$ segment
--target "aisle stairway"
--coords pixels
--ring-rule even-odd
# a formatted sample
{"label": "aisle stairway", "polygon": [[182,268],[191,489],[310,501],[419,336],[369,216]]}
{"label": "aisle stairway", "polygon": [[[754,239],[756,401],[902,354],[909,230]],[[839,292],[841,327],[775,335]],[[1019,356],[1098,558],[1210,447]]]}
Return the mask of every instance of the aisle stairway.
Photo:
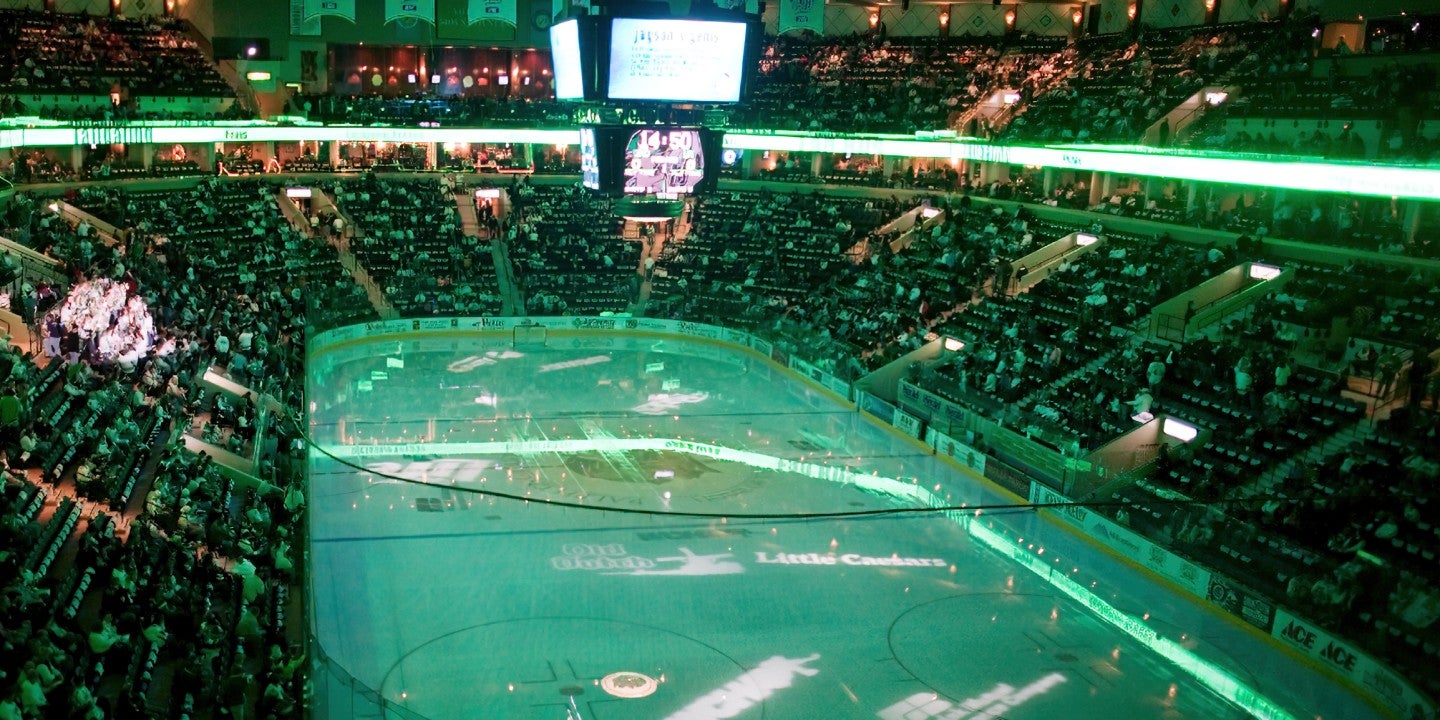
{"label": "aisle stairway", "polygon": [[[507,316],[524,315],[524,303],[514,281],[513,271],[501,239],[492,238],[488,240],[495,268],[502,302],[502,314]],[[482,234],[473,199],[464,192],[456,192],[454,199],[461,222],[461,229],[463,234],[483,242],[487,240]]]}
{"label": "aisle stairway", "polygon": [[97,238],[108,247],[115,247],[121,244],[119,239],[120,231],[115,225],[63,200],[57,200],[52,203],[55,207],[57,213],[73,227],[77,226],[83,222],[89,224],[93,229]]}
{"label": "aisle stairway", "polygon": [[453,195],[461,221],[461,227],[464,235],[477,238],[482,237],[474,202],[471,198],[462,192]]}
{"label": "aisle stairway", "polygon": [[275,191],[277,205],[282,215],[293,228],[309,237],[314,237],[307,218],[303,212],[293,200],[289,198],[283,190]]}
{"label": "aisle stairway", "polygon": [[[345,222],[345,231],[340,237],[326,232],[324,240],[335,247],[340,256],[342,267],[346,269],[365,291],[372,305],[381,318],[388,320],[398,318],[399,314],[385,296],[383,291],[359,262],[350,248],[350,239],[363,234],[349,215],[341,210],[326,193],[315,188],[311,200],[317,213],[331,212],[337,215]],[[305,230],[307,235],[318,240],[322,239],[310,232],[307,220]],[[283,211],[284,204],[290,201],[286,197],[281,203]]]}

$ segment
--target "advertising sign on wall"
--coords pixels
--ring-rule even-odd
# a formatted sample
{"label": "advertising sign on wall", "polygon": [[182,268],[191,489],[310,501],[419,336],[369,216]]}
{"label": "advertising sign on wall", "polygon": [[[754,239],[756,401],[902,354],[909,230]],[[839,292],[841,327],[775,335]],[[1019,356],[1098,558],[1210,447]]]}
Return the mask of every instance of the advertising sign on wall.
{"label": "advertising sign on wall", "polygon": [[1327,667],[1352,680],[1386,702],[1399,712],[1409,714],[1414,708],[1423,709],[1430,706],[1428,701],[1391,670],[1355,648],[1346,641],[1281,607],[1275,609],[1272,637]]}
{"label": "advertising sign on wall", "polygon": [[901,431],[912,437],[919,438],[921,429],[921,421],[917,418],[901,410],[896,409],[893,414],[892,424]]}
{"label": "advertising sign on wall", "polygon": [[[1091,537],[1129,559],[1172,581],[1197,597],[1206,597],[1210,589],[1210,572],[1185,559],[1096,513],[1079,505],[1052,509],[1055,516],[1079,528]],[[1031,486],[1030,501],[1038,504],[1069,503],[1070,499],[1038,482],[1033,482]]]}
{"label": "advertising sign on wall", "polygon": [[1232,615],[1240,618],[1268,633],[1272,629],[1275,613],[1275,607],[1270,601],[1245,587],[1220,576],[1212,576],[1210,580],[1210,588],[1207,598],[1213,603]]}
{"label": "advertising sign on wall", "polygon": [[985,454],[974,448],[944,434],[931,430],[929,434],[929,443],[935,448],[937,453],[953,459],[984,476],[986,466],[986,458]]}

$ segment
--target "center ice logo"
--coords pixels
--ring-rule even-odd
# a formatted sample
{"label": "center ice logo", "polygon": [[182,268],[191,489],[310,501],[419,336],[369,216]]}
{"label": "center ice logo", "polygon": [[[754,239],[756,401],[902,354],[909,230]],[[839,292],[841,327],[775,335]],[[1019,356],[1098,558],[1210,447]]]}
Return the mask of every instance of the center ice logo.
{"label": "center ice logo", "polygon": [[558,570],[588,570],[610,575],[678,575],[698,576],[735,574],[744,572],[743,566],[734,560],[731,553],[700,555],[685,547],[678,548],[680,555],[654,558],[628,554],[621,543],[597,544],[567,544],[562,549],[563,555],[550,558],[552,566]]}
{"label": "center ice logo", "polygon": [[1001,683],[982,695],[961,701],[957,704],[944,699],[932,692],[914,694],[902,701],[880,711],[877,715],[882,720],[929,720],[943,718],[947,720],[979,720],[1001,717],[1006,710],[1014,708],[1066,681],[1066,676],[1057,672],[1046,676],[1018,690],[1007,684]]}
{"label": "center ice logo", "polygon": [[704,392],[695,393],[663,393],[649,394],[647,402],[630,409],[634,412],[650,415],[658,415],[669,414],[685,405],[703,402],[709,398],[709,394]]}
{"label": "center ice logo", "polygon": [[720,688],[710,692],[667,717],[666,720],[721,720],[734,717],[772,696],[776,691],[790,687],[797,676],[812,677],[818,674],[820,670],[806,666],[821,657],[817,653],[801,658],[787,658],[779,655],[771,657]]}
{"label": "center ice logo", "polygon": [[730,553],[703,555],[697,555],[684,546],[678,549],[682,555],[669,557],[656,558],[656,563],[680,562],[678,566],[656,569],[644,568],[628,573],[634,575],[713,575],[736,574],[744,571],[744,567],[734,560]]}

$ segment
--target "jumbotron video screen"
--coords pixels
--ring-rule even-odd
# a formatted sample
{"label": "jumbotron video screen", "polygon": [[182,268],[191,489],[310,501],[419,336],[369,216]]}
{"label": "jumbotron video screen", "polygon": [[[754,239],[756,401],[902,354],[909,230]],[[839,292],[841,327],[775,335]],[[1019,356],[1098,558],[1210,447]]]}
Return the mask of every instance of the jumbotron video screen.
{"label": "jumbotron video screen", "polygon": [[673,199],[694,193],[705,177],[705,164],[701,133],[694,129],[638,128],[632,132],[625,146],[623,192],[628,195],[652,195],[661,199]]}
{"label": "jumbotron video screen", "polygon": [[700,196],[714,189],[720,165],[720,151],[724,133],[711,129],[670,125],[641,126],[637,125],[582,126],[579,132],[583,185],[603,195],[667,201]]}

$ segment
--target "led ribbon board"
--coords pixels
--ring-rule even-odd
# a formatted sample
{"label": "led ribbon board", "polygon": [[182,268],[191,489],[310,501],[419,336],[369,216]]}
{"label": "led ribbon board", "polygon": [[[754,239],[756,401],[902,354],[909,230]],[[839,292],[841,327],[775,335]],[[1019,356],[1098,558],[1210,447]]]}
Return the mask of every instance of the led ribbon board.
{"label": "led ribbon board", "polygon": [[1006,145],[962,140],[925,140],[903,135],[853,135],[794,133],[766,133],[731,131],[724,136],[724,147],[741,150],[844,153],[976,161],[1187,180],[1351,194],[1440,200],[1440,169],[1421,166],[1383,165],[1326,162],[1317,158],[1268,159],[1232,153],[1184,153],[1139,147]]}
{"label": "led ribbon board", "polygon": [[[722,146],[732,151],[823,152],[990,162],[1232,184],[1371,196],[1440,200],[1440,166],[1332,162],[1316,157],[1269,157],[1236,153],[1166,150],[1137,146],[1069,145],[1034,146],[997,144],[970,139],[906,135],[814,133],[770,131],[726,132]],[[23,118],[0,122],[0,148],[114,144],[330,141],[416,143],[526,143],[544,145],[576,145],[579,141],[578,129],[510,128],[408,128],[255,121],[182,124],[161,122],[85,128],[37,118]]]}

